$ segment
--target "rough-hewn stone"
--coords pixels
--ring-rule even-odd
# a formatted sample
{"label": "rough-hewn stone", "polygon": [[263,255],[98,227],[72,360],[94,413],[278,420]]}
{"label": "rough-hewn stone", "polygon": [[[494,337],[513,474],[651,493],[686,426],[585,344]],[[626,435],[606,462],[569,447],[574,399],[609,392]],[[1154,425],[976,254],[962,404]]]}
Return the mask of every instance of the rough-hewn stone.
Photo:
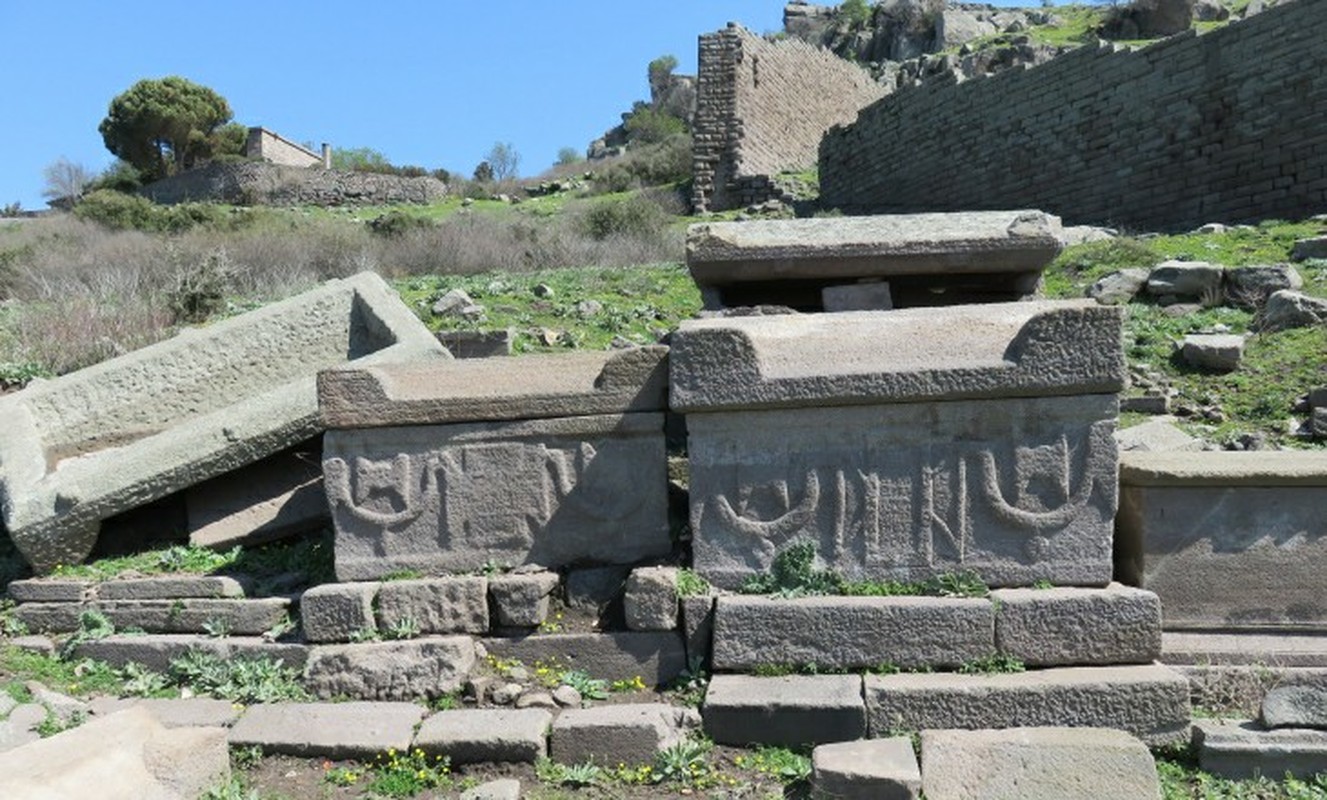
{"label": "rough-hewn stone", "polygon": [[62,603],[77,603],[84,600],[93,584],[87,581],[39,579],[19,579],[8,584],[7,589],[10,598],[19,603],[41,602]]}
{"label": "rough-hewn stone", "polygon": [[484,645],[490,654],[502,659],[515,659],[530,665],[536,661],[555,662],[567,669],[582,669],[598,678],[608,680],[632,680],[638,676],[649,686],[664,685],[682,673],[687,667],[684,645],[679,631],[664,632],[624,632],[526,635],[522,637],[485,639]]}
{"label": "rough-hewn stone", "polygon": [[1322,560],[1327,557],[1327,507],[1320,501],[1327,484],[1327,454],[1312,452],[1214,452],[1190,453],[1125,453],[1121,459],[1121,500],[1115,540],[1122,561],[1140,574],[1121,577],[1159,594],[1166,629],[1200,628],[1319,627],[1327,620],[1327,599],[1320,590]]}
{"label": "rough-hewn stone", "polygon": [[1303,779],[1327,771],[1327,731],[1299,729],[1264,730],[1251,721],[1198,719],[1194,721],[1193,741],[1198,753],[1200,769],[1216,776],[1238,780],[1265,777],[1276,781],[1283,780],[1287,774]]}
{"label": "rough-hewn stone", "polygon": [[1164,300],[1168,298],[1172,301],[1181,300],[1199,300],[1219,297],[1224,271],[1221,266],[1204,262],[1190,261],[1166,261],[1152,269],[1148,277],[1147,292],[1154,297]]}
{"label": "rough-hewn stone", "polygon": [[1327,686],[1298,685],[1296,686],[1279,686],[1271,688],[1263,699],[1261,721],[1269,728],[1310,728],[1327,729]]}
{"label": "rough-hewn stone", "polygon": [[237,598],[246,596],[244,586],[235,578],[224,576],[179,576],[106,581],[96,585],[94,592],[97,600],[140,600],[206,598]]}
{"label": "rough-hewn stone", "polygon": [[1069,667],[1009,674],[973,675],[952,673],[877,675],[865,676],[865,696],[872,734],[879,735],[887,731],[944,728],[974,729],[1045,726],[1106,727],[1128,731],[1150,745],[1177,743],[1187,738],[1190,712],[1188,680],[1166,667],[1154,665],[1119,667]]}
{"label": "rough-hewn stone", "polygon": [[377,596],[377,613],[379,627],[385,631],[402,624],[414,624],[423,634],[450,633],[484,633],[488,631],[489,623],[486,579],[481,577],[450,577],[425,579],[392,581],[380,585]]}
{"label": "rough-hewn stone", "polygon": [[551,712],[540,709],[462,709],[436,713],[424,721],[415,737],[414,746],[431,755],[448,756],[453,764],[484,762],[534,762],[546,754],[548,729],[553,719]]}
{"label": "rough-hewn stone", "polygon": [[94,715],[101,717],[135,706],[145,709],[161,724],[167,728],[210,727],[230,727],[242,714],[244,707],[230,701],[204,697],[176,698],[124,698],[105,697],[92,699],[89,704]]}
{"label": "rough-hewn stone", "polygon": [[252,705],[230,731],[229,740],[232,746],[261,746],[264,752],[309,757],[317,756],[336,759],[371,758],[390,749],[405,752],[411,744],[415,727],[425,715],[425,709],[418,704],[401,702],[352,702],[338,703],[281,703]]}
{"label": "rough-hewn stone", "polygon": [[377,275],[365,273],[200,329],[188,329],[169,340],[0,398],[0,491],[4,525],[22,554],[39,571],[83,560],[97,540],[101,520],[240,467],[314,437],[324,428],[317,411],[314,377],[317,370],[354,360],[378,361],[425,356],[448,358],[445,350]]}
{"label": "rough-hewn stone", "polygon": [[1156,766],[1147,746],[1133,736],[1120,730],[1093,728],[1029,727],[1006,730],[930,730],[921,732],[923,790],[928,800],[977,800],[981,798],[1018,798],[1022,800],[1095,800],[1107,796],[1121,800],[1155,800],[1162,794]]}
{"label": "rough-hewn stone", "polygon": [[1282,290],[1299,290],[1303,285],[1303,278],[1294,267],[1287,264],[1254,266],[1225,270],[1225,302],[1231,305],[1252,310],[1260,308],[1272,293]]}
{"label": "rough-hewn stone", "polygon": [[645,631],[676,630],[678,617],[677,569],[670,567],[635,568],[628,578],[624,595],[624,607],[627,626],[632,630]]}
{"label": "rough-hewn stone", "polygon": [[1245,341],[1243,336],[1227,334],[1195,334],[1185,336],[1181,346],[1182,357],[1191,366],[1218,372],[1229,372],[1238,368],[1242,358]]}
{"label": "rough-hewn stone", "polygon": [[849,741],[865,737],[867,729],[866,707],[863,703],[861,677],[847,675],[760,677],[743,675],[715,675],[711,680],[702,710],[705,731],[715,742],[737,745],[766,744],[787,746]]}
{"label": "rough-hewn stone", "polygon": [[683,630],[685,637],[687,661],[689,665],[693,663],[701,665],[708,664],[711,656],[714,613],[716,602],[716,596],[706,595],[685,597],[681,599],[681,610]]}
{"label": "rough-hewn stone", "polygon": [[74,651],[76,658],[91,658],[118,667],[134,662],[157,672],[168,672],[171,661],[194,649],[224,659],[252,657],[269,659],[289,668],[299,670],[304,669],[308,656],[308,646],[296,643],[274,643],[259,638],[237,637],[218,638],[195,635],[119,635],[79,642]]}
{"label": "rough-hewn stone", "polygon": [[474,640],[464,636],[450,636],[395,642],[316,646],[311,648],[305,670],[305,682],[310,691],[318,697],[327,698],[342,696],[367,700],[410,700],[435,697],[459,690],[473,667],[476,659]]}
{"label": "rough-hewn stone", "polygon": [[1327,300],[1298,292],[1287,290],[1281,290],[1270,295],[1264,308],[1259,323],[1261,331],[1275,331],[1292,328],[1305,327],[1327,324]]}
{"label": "rough-hewn stone", "polygon": [[1111,273],[1097,280],[1087,291],[1087,295],[1103,305],[1128,304],[1147,284],[1149,274],[1147,270],[1132,268]]}
{"label": "rough-hewn stone", "polygon": [[818,745],[812,752],[812,772],[811,781],[813,796],[843,800],[917,800],[922,784],[918,762],[909,737],[886,738]]}
{"label": "rough-hewn stone", "polygon": [[1152,663],[1161,653],[1161,605],[1155,593],[1115,584],[1105,589],[1063,588],[1037,589],[1003,589],[992,592],[991,598],[997,609],[995,617],[995,645],[1002,654],[1015,658],[1029,666],[1105,665],[1117,664]]}
{"label": "rough-hewn stone", "polygon": [[658,752],[682,741],[688,729],[695,727],[698,722],[695,711],[660,703],[606,705],[583,709],[569,709],[561,712],[552,726],[549,747],[550,758],[560,763],[577,764],[589,761],[605,764],[652,764]]}
{"label": "rough-hewn stone", "polygon": [[531,573],[498,575],[488,579],[488,590],[496,616],[495,624],[505,627],[535,627],[543,623],[547,616],[551,595],[559,585],[558,573],[542,571]]}
{"label": "rough-hewn stone", "polygon": [[71,632],[78,629],[81,614],[90,608],[99,611],[118,628],[137,628],[150,633],[205,633],[211,625],[222,625],[228,633],[239,635],[259,635],[271,629],[286,618],[291,602],[284,598],[258,598],[254,599],[207,599],[103,601],[89,604],[29,603],[20,605],[15,613],[31,630],[47,632]]}
{"label": "rough-hewn stone", "polygon": [[301,595],[300,606],[301,626],[306,640],[317,643],[349,641],[357,631],[377,631],[374,603],[379,587],[379,583],[329,583],[310,588]]}
{"label": "rough-hewn stone", "polygon": [[774,665],[852,670],[890,665],[903,668],[952,667],[990,655],[995,649],[995,612],[988,600],[926,597],[818,597],[787,599],[744,596],[719,597],[714,620],[713,663],[716,670],[750,671],[760,666]]}

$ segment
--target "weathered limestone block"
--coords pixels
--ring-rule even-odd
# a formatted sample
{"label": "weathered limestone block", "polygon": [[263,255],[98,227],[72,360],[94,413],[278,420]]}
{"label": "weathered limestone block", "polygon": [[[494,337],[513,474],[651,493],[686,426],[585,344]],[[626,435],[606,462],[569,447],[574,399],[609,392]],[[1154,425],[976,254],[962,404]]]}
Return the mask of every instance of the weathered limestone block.
{"label": "weathered limestone block", "polygon": [[427,579],[393,581],[381,584],[377,597],[377,612],[379,629],[386,631],[397,625],[412,623],[418,626],[419,633],[487,633],[489,625],[486,578],[478,577],[450,577]]}
{"label": "weathered limestone block", "polygon": [[549,744],[550,757],[559,763],[576,764],[591,760],[603,764],[652,764],[658,752],[681,742],[689,729],[698,726],[696,711],[659,703],[609,705],[580,709],[567,709],[560,713],[552,726]]}
{"label": "weathered limestone block", "polygon": [[1150,745],[1177,743],[1188,738],[1190,715],[1189,682],[1173,670],[1159,665],[1116,667],[1069,667],[1009,674],[973,675],[952,673],[873,675],[864,677],[864,690],[871,732],[878,736],[890,731],[941,728],[969,729],[1056,726],[1117,728],[1131,733]]}
{"label": "weathered limestone block", "polygon": [[1201,262],[1167,261],[1152,269],[1147,281],[1147,290],[1150,295],[1160,298],[1183,299],[1189,300],[1219,297],[1224,273],[1222,266]]}
{"label": "weathered limestone block", "polygon": [[834,798],[838,800],[917,800],[922,784],[921,772],[909,737],[899,737],[818,745],[812,752],[812,771],[811,784],[814,797]]}
{"label": "weathered limestone block", "polygon": [[1003,589],[992,592],[991,597],[998,609],[995,616],[995,645],[1002,654],[1016,658],[1028,666],[1105,665],[1153,662],[1161,653],[1161,605],[1155,593],[1114,584],[1106,589],[1064,588],[1038,589]]}
{"label": "weathered limestone block", "polygon": [[1327,598],[1322,591],[1322,565],[1327,558],[1327,454],[1313,451],[1229,452],[1127,453],[1121,458],[1121,499],[1116,536],[1125,581],[1139,584],[1160,596],[1166,629],[1284,627],[1317,629],[1327,624]]}
{"label": "weathered limestone block", "polygon": [[720,596],[715,613],[712,661],[716,670],[750,671],[760,666],[815,666],[819,668],[853,670],[891,665],[900,668],[957,667],[965,662],[989,656],[995,649],[995,613],[988,600],[926,597],[817,597],[790,599],[743,596]]}
{"label": "weathered limestone block", "polygon": [[314,695],[324,698],[343,696],[368,700],[414,700],[420,698],[433,698],[461,689],[474,665],[476,656],[474,641],[468,636],[450,636],[395,642],[316,646],[311,649],[305,669],[305,684]]}
{"label": "weathered limestone block", "polygon": [[488,590],[496,616],[496,625],[504,627],[535,627],[543,623],[547,616],[551,595],[559,585],[558,573],[542,571],[531,573],[498,575],[488,579]]}
{"label": "weathered limestone block", "polygon": [[687,262],[692,276],[704,294],[728,306],[774,303],[812,309],[822,308],[821,288],[863,279],[887,279],[894,305],[910,307],[934,289],[1012,300],[1034,292],[1041,272],[1061,250],[1059,220],[1040,211],[1014,210],[694,224],[687,232]]}
{"label": "weathered limestone block", "polygon": [[380,585],[376,583],[331,583],[312,587],[302,594],[300,602],[301,627],[306,639],[311,642],[348,642],[357,631],[373,631],[378,629],[373,605]]}
{"label": "weathered limestone block", "polygon": [[711,679],[702,710],[705,732],[717,743],[737,745],[766,744],[788,746],[848,741],[865,738],[867,730],[867,716],[862,694],[862,680],[859,676],[839,675],[762,677],[743,675],[716,675]]}
{"label": "weathered limestone block", "polygon": [[624,607],[627,626],[633,630],[672,630],[677,628],[678,610],[677,569],[668,567],[635,568],[628,578],[624,595]]}
{"label": "weathered limestone block", "polygon": [[24,557],[40,572],[85,558],[96,542],[102,520],[248,464],[318,435],[324,427],[318,413],[314,377],[317,370],[355,360],[358,364],[419,357],[449,358],[445,350],[377,275],[365,273],[203,328],[186,330],[172,339],[0,398],[0,509],[5,527]]}
{"label": "weathered limestone block", "polygon": [[258,704],[250,707],[230,731],[229,740],[232,746],[260,746],[264,752],[309,757],[344,759],[369,759],[390,749],[404,753],[410,746],[415,728],[424,716],[425,709],[418,704],[402,702],[346,702],[342,703],[290,703]]}
{"label": "weathered limestone block", "polygon": [[427,718],[420,727],[413,744],[430,756],[447,756],[453,764],[507,762],[533,762],[545,756],[547,749],[547,734],[554,715],[542,709],[459,709],[439,712]]}
{"label": "weathered limestone block", "polygon": [[1327,771],[1327,731],[1304,729],[1263,730],[1252,721],[1198,719],[1194,721],[1193,741],[1198,753],[1200,769],[1216,776],[1236,780],[1264,777],[1277,781],[1283,780],[1286,774],[1303,779]]}
{"label": "weathered limestone block", "polygon": [[1242,358],[1245,343],[1244,336],[1228,334],[1194,334],[1185,337],[1181,346],[1181,353],[1185,361],[1192,366],[1219,372],[1229,372],[1238,368]]}
{"label": "weathered limestone block", "polygon": [[922,789],[929,800],[976,800],[980,798],[1019,798],[1023,800],[1095,800],[1107,796],[1121,800],[1156,800],[1162,793],[1154,760],[1145,743],[1123,731],[1098,728],[1029,727],[1004,730],[930,730],[921,732],[923,778]]}

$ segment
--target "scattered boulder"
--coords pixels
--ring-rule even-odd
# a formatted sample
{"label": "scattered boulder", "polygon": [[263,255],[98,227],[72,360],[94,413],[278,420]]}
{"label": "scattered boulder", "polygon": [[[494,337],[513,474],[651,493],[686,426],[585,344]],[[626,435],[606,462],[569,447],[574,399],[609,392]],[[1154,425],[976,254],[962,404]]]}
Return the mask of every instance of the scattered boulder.
{"label": "scattered boulder", "polygon": [[473,320],[478,318],[484,314],[484,308],[476,304],[464,290],[455,287],[447,292],[435,302],[432,308],[432,313],[436,316],[447,316],[460,317]]}
{"label": "scattered boulder", "polygon": [[1303,279],[1293,266],[1286,264],[1245,267],[1227,270],[1225,274],[1225,297],[1228,304],[1237,307],[1252,310],[1260,307],[1265,304],[1268,297],[1276,291],[1287,290],[1299,290],[1303,285]]}
{"label": "scattered boulder", "polygon": [[1131,268],[1111,273],[1096,281],[1087,291],[1087,295],[1103,305],[1116,305],[1129,303],[1149,283],[1149,272],[1143,269]]}
{"label": "scattered boulder", "polygon": [[921,791],[921,773],[909,737],[897,737],[818,745],[812,752],[812,784],[814,796],[847,800],[872,800],[877,797],[892,800],[915,800]]}
{"label": "scattered boulder", "polygon": [[1195,0],[1135,0],[1130,5],[1113,9],[1098,31],[1103,38],[1117,40],[1146,39],[1165,37],[1180,33],[1190,28],[1194,17]]}
{"label": "scattered boulder", "polygon": [[1165,306],[1184,300],[1208,299],[1220,294],[1224,270],[1218,265],[1202,262],[1166,261],[1154,268],[1147,278],[1147,292]]}
{"label": "scattered boulder", "polygon": [[1262,723],[1269,728],[1310,728],[1327,729],[1327,686],[1307,685],[1296,685],[1277,686],[1268,691],[1263,700],[1262,713]]}
{"label": "scattered boulder", "polygon": [[1205,22],[1224,21],[1230,18],[1230,9],[1218,0],[1197,0],[1194,5],[1193,13],[1195,20]]}
{"label": "scattered boulder", "polygon": [[1327,259],[1327,235],[1295,241],[1292,251],[1292,259],[1299,261],[1311,259]]}
{"label": "scattered boulder", "polygon": [[1289,290],[1281,290],[1270,295],[1264,308],[1259,325],[1260,330],[1272,331],[1323,324],[1327,323],[1327,300],[1306,295],[1302,293]]}
{"label": "scattered boulder", "polygon": [[1243,336],[1228,334],[1196,334],[1185,337],[1181,347],[1182,356],[1187,363],[1197,368],[1221,372],[1229,372],[1238,368],[1243,354],[1244,340]]}

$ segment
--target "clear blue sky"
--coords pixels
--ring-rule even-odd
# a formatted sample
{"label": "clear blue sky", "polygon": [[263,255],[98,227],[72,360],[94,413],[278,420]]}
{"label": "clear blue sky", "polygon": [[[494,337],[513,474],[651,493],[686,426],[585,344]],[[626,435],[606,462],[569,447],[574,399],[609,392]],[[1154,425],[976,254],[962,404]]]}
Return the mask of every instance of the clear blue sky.
{"label": "clear blue sky", "polygon": [[[647,99],[646,64],[657,56],[672,53],[679,59],[678,73],[695,73],[697,36],[736,20],[757,33],[780,30],[783,0],[509,0],[505,2],[394,0],[376,3],[232,0],[224,3],[150,3],[133,0],[0,0],[0,47],[7,73],[0,91],[0,205],[18,201],[25,209],[43,208],[41,168],[63,156],[99,172],[112,161],[96,129],[112,98],[140,79],[179,75],[215,89],[230,102],[237,122],[268,127],[293,140],[378,149],[394,163],[448,168],[468,174],[496,141],[511,142],[522,156],[521,174],[534,175],[552,164],[561,146],[583,149],[637,99]],[[996,5],[1036,5],[1005,0]]]}

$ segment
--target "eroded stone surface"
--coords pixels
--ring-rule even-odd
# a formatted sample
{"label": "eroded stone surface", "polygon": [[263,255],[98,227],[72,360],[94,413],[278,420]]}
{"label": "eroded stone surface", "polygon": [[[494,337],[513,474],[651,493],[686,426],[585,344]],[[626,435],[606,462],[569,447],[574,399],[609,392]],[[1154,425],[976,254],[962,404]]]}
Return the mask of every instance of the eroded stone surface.
{"label": "eroded stone surface", "polygon": [[289,668],[299,670],[304,668],[308,655],[308,646],[297,643],[273,643],[260,638],[236,637],[217,638],[197,635],[150,634],[146,635],[119,635],[79,642],[74,651],[76,658],[89,658],[106,662],[118,668],[132,661],[157,672],[168,672],[171,661],[194,649],[224,659],[252,657],[269,659]]}
{"label": "eroded stone surface", "polygon": [[1039,589],[1005,589],[992,592],[991,597],[998,609],[995,619],[995,644],[1001,653],[1015,658],[1030,666],[1101,665],[1140,663],[1152,663],[1161,653],[1161,605],[1155,593],[1116,584],[1106,589],[1061,588]]}
{"label": "eroded stone surface", "polygon": [[461,689],[476,659],[474,641],[467,636],[450,636],[395,642],[318,646],[311,648],[305,670],[306,685],[314,695],[325,698],[344,696],[367,700],[414,700],[420,698],[432,698]]}
{"label": "eroded stone surface", "polygon": [[651,567],[634,569],[627,580],[624,598],[626,624],[631,630],[645,631],[654,630],[663,631],[677,628],[678,610],[677,569],[668,567]]}
{"label": "eroded stone surface", "polygon": [[866,736],[867,728],[866,710],[862,697],[862,678],[850,675],[760,677],[745,675],[716,675],[711,680],[702,710],[705,731],[715,742],[737,745],[765,744],[791,746],[856,740]]}
{"label": "eroded stone surface", "polygon": [[551,758],[559,763],[576,764],[591,760],[603,764],[652,764],[658,752],[682,741],[687,731],[698,724],[695,711],[660,703],[607,705],[580,709],[569,709],[561,712],[552,726],[549,746]]}
{"label": "eroded stone surface", "polygon": [[416,627],[420,633],[487,633],[489,624],[486,580],[481,577],[451,577],[444,578],[392,581],[380,585],[377,596],[377,613],[379,627],[385,632],[402,625]]}
{"label": "eroded stone surface", "polygon": [[526,421],[330,431],[325,438],[324,471],[336,529],[336,571],[340,580],[373,579],[402,569],[427,572],[476,570],[493,561],[515,565],[535,563],[551,568],[580,560],[627,563],[668,553],[671,548],[667,519],[666,474],[662,413],[616,415]]}
{"label": "eroded stone surface", "polygon": [[380,584],[369,582],[351,583],[329,583],[310,588],[302,594],[300,604],[301,626],[306,639],[312,642],[337,642],[348,641],[358,631],[373,631],[378,628],[373,606]]}
{"label": "eroded stone surface", "polygon": [[549,608],[550,596],[559,584],[558,573],[543,571],[534,573],[497,575],[488,579],[488,591],[493,603],[497,625],[505,627],[537,627],[545,621]]}
{"label": "eroded stone surface", "polygon": [[1263,776],[1276,781],[1283,780],[1286,774],[1303,779],[1327,770],[1327,731],[1299,729],[1264,730],[1252,721],[1196,719],[1194,723],[1193,742],[1198,752],[1200,769],[1220,777],[1242,780]]}
{"label": "eroded stone surface", "polygon": [[221,627],[228,633],[238,635],[259,635],[285,621],[291,602],[284,598],[261,598],[256,599],[207,599],[102,601],[88,604],[32,603],[20,605],[16,610],[16,616],[32,630],[48,632],[72,632],[78,630],[81,613],[90,609],[98,610],[118,628],[137,628],[150,633],[205,633],[211,627]]}
{"label": "eroded stone surface", "polygon": [[234,578],[225,576],[180,576],[106,581],[96,585],[94,592],[97,600],[135,600],[213,598],[237,598],[246,596],[243,584]]}
{"label": "eroded stone surface", "polygon": [[1327,686],[1299,685],[1297,686],[1277,686],[1269,690],[1263,700],[1261,719],[1264,725],[1270,728],[1308,728],[1327,729]]}
{"label": "eroded stone surface", "polygon": [[534,762],[546,754],[548,729],[553,719],[551,712],[540,709],[459,709],[439,712],[426,719],[420,727],[413,744],[429,755],[448,756],[453,764],[488,762]]}
{"label": "eroded stone surface", "polygon": [[922,783],[918,762],[909,737],[896,737],[819,745],[812,752],[812,782],[813,796],[848,800],[915,800],[919,797]]}
{"label": "eroded stone surface", "polygon": [[552,634],[534,634],[510,638],[487,638],[483,644],[490,654],[501,659],[515,659],[527,665],[540,661],[559,664],[566,669],[581,669],[600,679],[629,681],[639,677],[648,686],[661,686],[671,681],[687,668],[686,654],[682,637],[678,631],[663,632],[631,632]]}
{"label": "eroded stone surface", "polygon": [[230,731],[229,740],[232,746],[261,746],[264,752],[308,757],[319,756],[327,758],[372,758],[390,749],[403,752],[409,748],[416,726],[424,716],[426,710],[418,704],[401,702],[351,702],[339,703],[288,703],[251,705]]}

